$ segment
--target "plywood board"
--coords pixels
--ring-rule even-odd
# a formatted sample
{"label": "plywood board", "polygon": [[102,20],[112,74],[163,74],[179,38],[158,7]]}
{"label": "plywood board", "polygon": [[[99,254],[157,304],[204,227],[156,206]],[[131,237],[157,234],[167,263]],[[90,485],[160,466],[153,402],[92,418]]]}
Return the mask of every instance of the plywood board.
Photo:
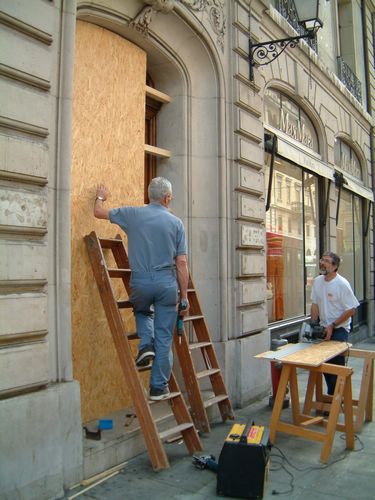
{"label": "plywood board", "polygon": [[278,361],[284,361],[293,364],[311,366],[318,366],[332,358],[347,351],[351,344],[345,342],[331,341],[323,341],[317,344],[301,343],[293,344],[277,351],[269,351],[256,355],[256,358],[273,360]]}
{"label": "plywood board", "polygon": [[[144,180],[145,92],[146,56],[144,51],[114,33],[86,22],[78,21],[76,36],[73,111],[73,150],[71,211],[72,229],[72,312],[74,377],[79,380],[81,387],[82,421],[97,419],[132,404],[117,356],[91,268],[83,237],[94,229],[101,237],[113,237],[122,230],[108,222],[93,219],[93,207],[97,183],[105,183],[111,192],[106,206],[143,205]],[[131,311],[125,310],[122,314],[129,331],[136,331]],[[117,295],[125,298],[116,288]]]}

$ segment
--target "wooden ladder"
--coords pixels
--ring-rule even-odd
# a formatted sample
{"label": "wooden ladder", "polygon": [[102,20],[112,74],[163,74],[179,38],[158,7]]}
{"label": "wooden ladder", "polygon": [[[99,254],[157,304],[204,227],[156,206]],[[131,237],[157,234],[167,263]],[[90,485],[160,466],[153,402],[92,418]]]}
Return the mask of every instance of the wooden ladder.
{"label": "wooden ladder", "polygon": [[[193,341],[189,342],[184,328],[182,336],[174,335],[174,343],[183,376],[195,426],[202,432],[210,432],[210,426],[207,412],[207,408],[217,404],[223,421],[234,418],[233,412],[216,354],[205,319],[203,315],[196,290],[190,274],[188,289],[188,297],[190,305],[189,315],[183,318],[184,325],[190,324],[193,335]],[[209,381],[213,391],[213,396],[203,400],[200,384],[203,380]]]}
{"label": "wooden ladder", "polygon": [[[170,394],[164,401],[168,401],[174,415],[177,425],[160,433],[151,410],[151,405],[162,401],[149,401],[139,376],[139,371],[150,370],[150,367],[138,368],[135,363],[129,341],[138,338],[136,334],[127,332],[120,313],[120,308],[131,308],[129,300],[117,300],[111,282],[111,278],[117,278],[121,279],[129,295],[130,270],[126,250],[120,235],[113,239],[98,238],[95,232],[91,232],[85,239],[93,271],[118,355],[120,362],[146,444],[154,470],[164,469],[169,467],[168,459],[162,443],[173,436],[181,434],[187,448],[191,454],[202,449],[198,434],[176,380],[172,372],[169,384]],[[112,253],[117,267],[109,269],[102,249],[109,249]]]}

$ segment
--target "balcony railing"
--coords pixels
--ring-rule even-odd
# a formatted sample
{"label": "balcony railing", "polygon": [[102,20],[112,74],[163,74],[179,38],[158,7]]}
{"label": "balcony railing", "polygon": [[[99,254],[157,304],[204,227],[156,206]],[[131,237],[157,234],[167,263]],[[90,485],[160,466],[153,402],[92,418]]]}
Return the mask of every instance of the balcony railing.
{"label": "balcony railing", "polygon": [[346,87],[359,102],[362,103],[362,91],[361,82],[350,68],[344,61],[342,57],[337,57],[338,65],[338,76],[343,83]]}
{"label": "balcony railing", "polygon": [[[275,8],[287,21],[298,33],[300,36],[306,33],[303,27],[298,24],[298,18],[297,14],[293,0],[275,0]],[[305,39],[306,43],[317,53],[317,44],[316,37],[312,38]]]}

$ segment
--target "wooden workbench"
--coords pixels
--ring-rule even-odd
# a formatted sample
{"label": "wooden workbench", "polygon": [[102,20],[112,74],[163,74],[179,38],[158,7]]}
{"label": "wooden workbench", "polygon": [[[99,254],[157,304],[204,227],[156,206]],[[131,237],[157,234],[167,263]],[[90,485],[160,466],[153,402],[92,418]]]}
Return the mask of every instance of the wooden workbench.
{"label": "wooden workbench", "polygon": [[[320,459],[324,464],[328,461],[332,446],[335,430],[345,432],[347,449],[354,449],[354,434],[351,377],[352,371],[351,368],[325,363],[330,359],[347,351],[349,346],[346,342],[329,341],[317,344],[303,343],[291,344],[277,351],[270,351],[260,354],[254,357],[274,361],[282,361],[281,375],[272,413],[270,427],[270,441],[274,444],[277,430],[278,431],[322,442],[323,446],[321,452]],[[297,368],[307,369],[311,377],[316,379],[315,374],[329,373],[337,376],[336,388],[330,406],[330,411],[328,420],[321,416],[313,416],[304,412],[312,409],[312,398],[310,398],[309,403],[301,414],[299,399],[297,376]],[[287,423],[280,420],[283,403],[289,382],[293,423]],[[337,422],[341,406],[343,407],[344,418],[345,424]],[[313,425],[323,427],[323,432],[308,428]]]}

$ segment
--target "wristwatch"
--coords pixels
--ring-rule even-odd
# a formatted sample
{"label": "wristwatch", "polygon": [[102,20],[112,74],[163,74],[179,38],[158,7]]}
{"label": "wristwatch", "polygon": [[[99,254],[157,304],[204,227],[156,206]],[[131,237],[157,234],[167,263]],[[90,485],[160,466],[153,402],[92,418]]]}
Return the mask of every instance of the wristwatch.
{"label": "wristwatch", "polygon": [[334,328],[338,327],[337,326],[336,322],[332,322],[333,329]]}
{"label": "wristwatch", "polygon": [[96,200],[105,201],[105,199],[101,196],[96,196]]}

